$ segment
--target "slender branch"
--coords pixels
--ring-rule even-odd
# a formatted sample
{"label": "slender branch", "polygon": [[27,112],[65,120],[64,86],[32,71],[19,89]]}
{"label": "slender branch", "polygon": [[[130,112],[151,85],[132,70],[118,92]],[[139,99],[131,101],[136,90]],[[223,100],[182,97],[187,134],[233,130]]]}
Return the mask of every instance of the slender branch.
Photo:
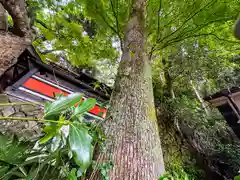
{"label": "slender branch", "polygon": [[30,30],[30,25],[28,19],[26,7],[25,5],[26,5],[24,0],[16,0],[12,1],[4,0],[0,0],[0,2],[8,12],[12,18],[13,19],[14,29],[14,34],[21,37],[28,35],[30,35],[31,31]]}
{"label": "slender branch", "polygon": [[106,25],[116,34],[117,34],[118,38],[119,36],[121,48],[123,51],[123,44],[120,34],[118,33],[118,29],[117,31],[113,26],[110,25],[106,19],[98,10],[97,4],[96,6],[95,4],[95,9],[97,13],[98,13]]}
{"label": "slender branch", "polygon": [[194,32],[196,33],[197,32],[205,27],[206,27],[214,23],[219,22],[230,20],[232,20],[235,18],[233,17],[229,17],[227,18],[223,18],[215,20],[210,21],[206,23],[198,25],[196,25],[196,27],[186,31],[184,31],[180,34],[180,38],[182,35],[190,34],[188,33],[192,34]]}
{"label": "slender branch", "polygon": [[[171,17],[171,19],[168,23],[163,25],[161,29],[160,27],[159,33],[160,31],[161,30],[162,30],[167,26],[173,22],[173,21],[177,19],[173,17],[172,19]],[[167,17],[171,12],[172,14],[172,11],[168,11],[170,12],[166,14],[165,17]],[[177,15],[175,16],[178,17],[185,12],[182,12]],[[148,33],[147,37],[151,35],[153,33],[151,32],[149,33]],[[158,38],[157,40],[159,40]],[[174,10],[173,9],[173,11],[174,11]]]}
{"label": "slender branch", "polygon": [[[174,82],[178,76],[178,77],[184,73],[184,71],[186,71],[186,69],[183,68],[183,69],[181,69],[181,71],[178,72],[178,73],[174,76],[173,74],[172,79]],[[180,69],[179,69],[180,70]]]}
{"label": "slender branch", "polygon": [[157,41],[158,38],[159,40],[160,26],[160,17],[159,13],[161,9],[162,5],[162,0],[159,0],[158,16],[157,21],[157,32],[156,37],[157,35],[156,41],[153,46],[152,46],[150,51],[149,54],[149,58],[151,61],[153,53],[155,49]]}
{"label": "slender branch", "polygon": [[152,56],[156,48],[156,44],[155,42],[153,46],[152,46],[148,56],[150,61],[152,60]]}
{"label": "slender branch", "polygon": [[169,46],[170,45],[175,43],[178,42],[182,41],[186,39],[191,38],[203,36],[212,36],[219,40],[224,41],[229,43],[240,44],[240,42],[236,41],[232,41],[218,37],[216,34],[210,33],[207,33],[203,34],[197,34],[197,35],[195,34],[187,36],[186,36],[183,38],[177,39],[173,41],[171,41],[171,40],[166,43],[165,44],[161,49],[163,49]]}
{"label": "slender branch", "polygon": [[2,116],[1,115],[0,120],[13,120],[28,121],[42,121],[43,123],[43,121],[37,118],[31,117],[14,117]]}
{"label": "slender branch", "polygon": [[230,43],[233,43],[240,44],[240,42],[238,41],[233,41],[225,39],[219,37],[215,34],[211,33],[204,33],[206,34],[201,34],[195,35],[197,34],[193,35],[190,35],[186,37],[183,39],[182,40],[189,38],[195,37],[206,36],[214,36],[216,39]]}
{"label": "slender branch", "polygon": [[50,28],[42,21],[38,19],[35,19],[35,22],[39,24],[45,28],[50,30]]}
{"label": "slender branch", "polygon": [[162,0],[159,0],[159,5],[158,12],[157,25],[157,40],[159,38],[160,26],[160,14],[159,14],[161,10],[162,4]]}
{"label": "slender branch", "polygon": [[68,125],[70,121],[61,122],[53,120],[37,119],[39,118],[29,117],[6,117],[2,116],[1,115],[0,120],[11,120],[26,121],[38,121],[43,123],[45,122],[60,123],[67,125]]}
{"label": "slender branch", "polygon": [[[207,34],[202,34],[196,35],[193,37],[204,36],[214,36],[216,39],[230,43],[233,43],[240,44],[240,42],[238,41],[233,41],[225,39],[219,37],[215,34],[211,33]],[[186,38],[191,38],[191,36],[190,36]]]}
{"label": "slender branch", "polygon": [[117,29],[116,32],[117,30],[117,34],[120,40],[121,47],[122,51],[123,49],[122,39],[120,34],[119,23],[117,14],[114,7],[113,2],[114,1],[110,0],[111,7],[113,12],[114,17],[115,17]]}
{"label": "slender branch", "polygon": [[[182,12],[178,13],[175,17],[171,18],[171,19],[168,23],[163,25],[163,27],[165,27],[169,25],[175,20],[177,19],[175,18],[182,16],[180,15],[184,14],[184,12]],[[167,16],[172,13],[174,11],[175,11],[175,9],[171,11],[169,11],[165,16],[165,17],[169,17]]]}
{"label": "slender branch", "polygon": [[55,51],[60,51],[57,49],[52,49],[48,50],[40,51],[40,53],[44,55],[45,54],[51,53]]}
{"label": "slender branch", "polygon": [[0,106],[8,106],[21,105],[42,105],[42,103],[38,102],[15,102],[11,103],[0,103]]}
{"label": "slender branch", "polygon": [[164,40],[173,35],[185,26],[185,24],[195,16],[198,14],[211,4],[213,4],[218,0],[212,0],[200,9],[191,15],[190,14],[189,19],[188,17],[178,29],[177,27],[177,30],[171,33],[163,38],[158,40],[158,43],[162,42]]}
{"label": "slender branch", "polygon": [[[157,38],[156,43],[153,44],[155,45],[153,45],[149,54],[150,60],[152,57],[153,52],[156,50],[156,44],[161,42],[174,34],[182,28],[183,28],[186,23],[195,16],[207,7],[212,3],[215,3],[216,0],[212,0],[199,10],[194,13],[187,19],[183,22],[183,23],[177,30],[166,36],[162,39],[158,38],[158,34],[157,33]],[[211,21],[207,23],[200,25],[203,27],[201,27],[196,31],[198,31],[204,27],[212,23],[223,20],[223,19],[219,20]],[[170,40],[166,43],[165,44],[161,49],[165,48],[166,47],[170,45],[168,43],[172,41],[172,39]],[[186,34],[186,32],[182,32],[178,37],[172,38],[175,39],[176,39]],[[168,23],[167,24],[167,25],[171,23],[172,22],[174,18]],[[199,27],[195,27],[197,28],[192,29],[192,31],[193,31]],[[186,31],[189,32],[191,32],[191,30]],[[161,4],[158,6],[161,7]],[[161,0],[160,0],[160,4],[161,2]],[[165,24],[164,26],[166,26]],[[170,44],[172,44],[171,42]],[[158,17],[159,19],[159,16]]]}
{"label": "slender branch", "polygon": [[99,14],[102,19],[106,24],[113,32],[117,34],[116,28],[115,30],[114,27],[109,24],[105,18],[98,10],[97,6],[95,4],[95,9],[98,14]]}

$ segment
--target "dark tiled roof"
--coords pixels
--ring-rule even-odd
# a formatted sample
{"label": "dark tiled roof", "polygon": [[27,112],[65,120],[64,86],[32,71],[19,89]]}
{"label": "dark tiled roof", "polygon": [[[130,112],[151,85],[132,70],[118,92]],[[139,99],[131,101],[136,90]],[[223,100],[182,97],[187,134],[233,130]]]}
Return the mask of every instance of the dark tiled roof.
{"label": "dark tiled roof", "polygon": [[[59,75],[67,78],[68,76],[68,80],[82,84],[83,83],[86,85],[90,86],[93,91],[106,98],[104,99],[110,99],[110,95],[112,91],[111,87],[110,87],[105,84],[100,82],[96,79],[83,72],[75,73],[77,72],[70,71],[62,66],[52,62],[53,63],[46,64],[43,62],[42,61],[40,57],[36,51],[33,46],[29,46],[27,49],[31,54],[34,58],[30,59],[33,61],[44,68],[49,69],[51,72],[54,68],[55,73]],[[94,84],[98,84],[99,86],[96,88]]]}
{"label": "dark tiled roof", "polygon": [[[78,86],[84,86],[86,90],[88,92],[96,94],[100,96],[105,100],[109,100],[112,90],[110,87],[105,84],[100,82],[94,78],[83,72],[76,73],[67,69],[66,68],[55,63],[51,63],[47,64],[43,62],[33,46],[29,46],[18,58],[18,60],[23,61],[30,62],[32,68],[34,67],[47,72],[52,73],[54,72],[56,75],[65,80]],[[0,78],[3,78],[2,75]],[[27,68],[30,68],[30,64],[29,67]],[[95,85],[97,84],[98,86]]]}
{"label": "dark tiled roof", "polygon": [[230,94],[235,93],[240,91],[240,87],[235,86],[227,89],[224,89],[214,94],[203,98],[206,102],[207,101],[218,98],[222,96],[226,96]]}

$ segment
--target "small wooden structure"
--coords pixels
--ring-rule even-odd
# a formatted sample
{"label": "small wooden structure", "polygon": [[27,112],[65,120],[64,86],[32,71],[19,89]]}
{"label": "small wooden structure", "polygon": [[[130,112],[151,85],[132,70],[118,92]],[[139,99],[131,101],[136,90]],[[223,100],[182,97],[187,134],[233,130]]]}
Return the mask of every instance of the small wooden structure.
{"label": "small wooden structure", "polygon": [[240,138],[240,87],[231,87],[233,88],[224,89],[210,96],[204,98],[204,100],[208,101],[209,102],[219,110],[229,125],[233,130],[238,137]]}
{"label": "small wooden structure", "polygon": [[77,74],[66,69],[54,63],[47,64],[43,63],[38,55],[32,46],[26,49],[18,58],[17,63],[10,67],[0,78],[1,91],[10,96],[13,96],[24,101],[35,101],[39,102],[48,101],[54,101],[54,93],[61,93],[65,95],[70,94],[74,92],[81,92],[85,95],[83,99],[90,97],[93,97],[97,99],[97,105],[87,113],[86,112],[85,118],[92,120],[93,119],[101,119],[105,118],[106,113],[107,109],[104,105],[109,101],[109,97],[111,93],[111,89],[104,84],[97,81],[97,80],[82,72]]}

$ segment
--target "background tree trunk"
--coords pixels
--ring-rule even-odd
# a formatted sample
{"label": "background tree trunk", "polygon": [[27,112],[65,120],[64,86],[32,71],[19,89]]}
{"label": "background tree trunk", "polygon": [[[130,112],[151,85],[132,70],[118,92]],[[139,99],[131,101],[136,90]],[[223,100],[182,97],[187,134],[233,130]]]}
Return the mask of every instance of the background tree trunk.
{"label": "background tree trunk", "polygon": [[210,117],[211,115],[211,113],[209,109],[208,110],[208,105],[206,103],[203,99],[201,93],[195,85],[193,81],[191,79],[190,83],[198,99],[202,106],[202,107],[206,113],[206,115]]}
{"label": "background tree trunk", "polygon": [[111,180],[156,180],[165,171],[157,122],[154,103],[151,72],[150,61],[147,59],[145,47],[144,17],[144,12],[146,4],[145,0],[135,0],[133,3],[133,8],[127,25],[125,30],[124,45],[124,49],[115,84],[115,88],[110,103],[111,105],[109,113],[109,117],[104,124],[104,128],[106,133],[110,139],[107,143],[107,155],[112,155],[113,164],[114,166],[110,171],[109,175]]}
{"label": "background tree trunk", "polygon": [[173,99],[175,98],[175,94],[173,88],[173,79],[170,74],[169,71],[169,70],[172,65],[171,66],[171,61],[168,60],[168,63],[164,57],[162,60],[163,67],[164,65],[163,69],[165,81],[164,84],[165,84],[168,96]]}
{"label": "background tree trunk", "polygon": [[170,98],[174,99],[175,98],[175,94],[173,88],[173,81],[168,71],[168,69],[164,68],[164,76],[166,81],[166,85],[167,91],[170,96]]}

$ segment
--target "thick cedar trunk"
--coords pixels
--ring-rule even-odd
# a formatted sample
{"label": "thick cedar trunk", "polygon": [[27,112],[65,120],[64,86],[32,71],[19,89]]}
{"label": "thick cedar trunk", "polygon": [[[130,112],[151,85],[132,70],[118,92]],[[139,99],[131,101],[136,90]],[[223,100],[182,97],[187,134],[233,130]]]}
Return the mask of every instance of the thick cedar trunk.
{"label": "thick cedar trunk", "polygon": [[[104,124],[104,128],[107,135],[110,139],[107,143],[107,154],[112,156],[114,168],[110,169],[109,176],[111,180],[156,180],[160,175],[164,173],[164,166],[157,122],[154,104],[152,83],[150,61],[147,59],[145,45],[144,18],[145,0],[135,0],[133,4],[133,11],[130,16],[129,21],[125,29],[124,48],[115,84],[115,88],[111,100],[111,108],[107,120]],[[91,178],[94,179],[101,179],[99,178]]]}

